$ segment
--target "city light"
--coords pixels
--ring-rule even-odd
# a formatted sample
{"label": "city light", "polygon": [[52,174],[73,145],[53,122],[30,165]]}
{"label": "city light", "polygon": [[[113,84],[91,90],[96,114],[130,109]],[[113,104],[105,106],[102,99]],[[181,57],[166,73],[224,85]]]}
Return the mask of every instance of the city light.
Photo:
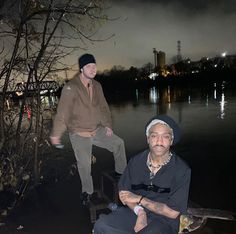
{"label": "city light", "polygon": [[223,57],[225,57],[227,53],[228,52],[224,52],[220,55]]}
{"label": "city light", "polygon": [[155,78],[159,75],[156,73],[151,73],[148,77],[153,80],[155,80]]}

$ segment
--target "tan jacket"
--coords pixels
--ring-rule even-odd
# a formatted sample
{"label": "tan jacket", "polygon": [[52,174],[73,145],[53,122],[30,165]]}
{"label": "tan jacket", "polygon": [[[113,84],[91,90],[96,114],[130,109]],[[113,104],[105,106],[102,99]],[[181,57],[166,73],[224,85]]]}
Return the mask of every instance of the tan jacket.
{"label": "tan jacket", "polygon": [[104,96],[102,88],[100,83],[95,80],[92,80],[92,101],[90,100],[89,95],[85,87],[77,74],[72,80],[71,80],[63,87],[59,103],[57,108],[57,112],[54,119],[52,133],[51,131],[51,136],[61,137],[65,130],[67,130],[72,133],[88,132],[92,132],[101,126],[112,128],[111,125],[111,114],[107,103]]}

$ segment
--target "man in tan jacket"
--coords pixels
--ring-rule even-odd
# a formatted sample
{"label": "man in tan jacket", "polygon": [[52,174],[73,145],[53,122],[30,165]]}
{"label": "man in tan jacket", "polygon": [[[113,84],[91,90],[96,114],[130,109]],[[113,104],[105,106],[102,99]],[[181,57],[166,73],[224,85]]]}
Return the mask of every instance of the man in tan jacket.
{"label": "man in tan jacket", "polygon": [[53,145],[61,145],[61,135],[68,129],[69,136],[76,159],[78,171],[80,176],[82,187],[82,194],[81,198],[84,205],[88,204],[90,196],[92,195],[94,191],[91,173],[91,164],[92,144],[106,149],[113,153],[115,164],[115,169],[117,173],[122,174],[127,163],[126,158],[124,143],[122,139],[113,133],[112,126],[111,114],[100,83],[94,80],[97,70],[96,61],[93,55],[89,54],[84,54],[79,59],[79,65],[80,73],[76,74],[74,78],[67,83],[63,88],[58,106],[56,115],[54,120],[53,127],[50,138]]}

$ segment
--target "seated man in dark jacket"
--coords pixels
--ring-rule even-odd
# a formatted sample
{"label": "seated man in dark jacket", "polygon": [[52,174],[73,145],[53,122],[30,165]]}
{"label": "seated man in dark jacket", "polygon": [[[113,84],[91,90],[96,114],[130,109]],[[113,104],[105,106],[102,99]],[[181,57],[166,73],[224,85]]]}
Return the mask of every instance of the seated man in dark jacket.
{"label": "seated man in dark jacket", "polygon": [[94,229],[94,234],[125,234],[136,233],[171,234],[178,233],[180,220],[179,219],[180,215],[186,213],[188,200],[191,171],[188,165],[178,156],[174,152],[170,150],[171,145],[176,144],[180,138],[180,131],[179,127],[173,119],[165,115],[160,115],[151,119],[146,126],[146,131],[147,141],[149,145],[149,149],[131,158],[123,174],[120,179],[118,186],[119,190],[119,197],[124,206],[120,207],[108,215],[104,215],[99,218],[95,224]]}

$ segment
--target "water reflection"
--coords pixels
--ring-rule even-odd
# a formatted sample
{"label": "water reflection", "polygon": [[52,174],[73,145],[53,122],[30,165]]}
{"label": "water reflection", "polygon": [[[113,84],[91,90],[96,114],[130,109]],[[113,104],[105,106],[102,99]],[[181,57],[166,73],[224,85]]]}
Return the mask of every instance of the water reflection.
{"label": "water reflection", "polygon": [[224,119],[225,117],[225,109],[227,102],[225,99],[226,99],[225,94],[225,87],[226,83],[224,81],[219,85],[220,89],[221,90],[217,90],[217,83],[214,83],[214,97],[213,95],[214,100],[217,100],[218,95],[220,98],[219,105],[220,103],[220,119]]}
{"label": "water reflection", "polygon": [[191,95],[188,95],[188,104],[191,104]]}
{"label": "water reflection", "polygon": [[220,118],[223,119],[224,119],[225,115],[225,108],[227,101],[225,101],[225,97],[224,92],[222,92],[221,97],[221,101],[219,102],[220,104]]}
{"label": "water reflection", "polygon": [[210,105],[209,104],[209,95],[207,93],[206,98],[206,106]]}
{"label": "water reflection", "polygon": [[139,92],[137,88],[135,91],[136,98],[136,102],[138,102],[139,98]]}
{"label": "water reflection", "polygon": [[158,101],[158,92],[156,87],[152,87],[151,89],[150,87],[149,95],[149,99],[150,103],[157,103]]}
{"label": "water reflection", "polygon": [[168,86],[167,91],[167,97],[168,101],[166,102],[170,103],[171,102],[170,97],[170,86]]}
{"label": "water reflection", "polygon": [[[226,99],[225,90],[226,83],[224,82],[223,82],[219,84],[215,83],[213,85],[213,89],[211,88],[207,88],[202,91],[205,93],[198,93],[198,94],[195,92],[199,92],[199,89],[194,90],[193,88],[189,89],[182,87],[170,87],[170,86],[158,88],[159,87],[151,87],[149,90],[149,102],[152,104],[156,104],[157,106],[157,113],[164,113],[168,111],[166,110],[171,110],[171,104],[177,102],[184,102],[186,99],[188,104],[193,104],[197,101],[198,97],[206,97],[200,102],[204,102],[206,107],[209,108],[210,103],[211,104],[215,105],[214,99],[216,101],[220,99],[219,103],[220,105],[220,112],[219,114],[221,119],[225,119],[225,108],[227,103]],[[139,92],[142,92],[137,90],[136,91],[136,100],[138,100]],[[213,92],[213,96],[212,98],[212,94]],[[161,110],[159,109],[162,108]]]}
{"label": "water reflection", "polygon": [[217,98],[217,94],[216,83],[214,83],[214,97],[215,101]]}
{"label": "water reflection", "polygon": [[[175,99],[174,97],[175,93],[173,91],[173,97],[171,97],[171,90],[170,86],[166,86],[168,87],[162,88],[157,89],[157,87],[151,87],[149,90],[149,99],[150,103],[157,104],[158,104],[160,107],[162,103],[167,104],[167,109],[171,110],[171,102],[172,98],[173,100]],[[157,112],[159,112],[158,110]]]}

